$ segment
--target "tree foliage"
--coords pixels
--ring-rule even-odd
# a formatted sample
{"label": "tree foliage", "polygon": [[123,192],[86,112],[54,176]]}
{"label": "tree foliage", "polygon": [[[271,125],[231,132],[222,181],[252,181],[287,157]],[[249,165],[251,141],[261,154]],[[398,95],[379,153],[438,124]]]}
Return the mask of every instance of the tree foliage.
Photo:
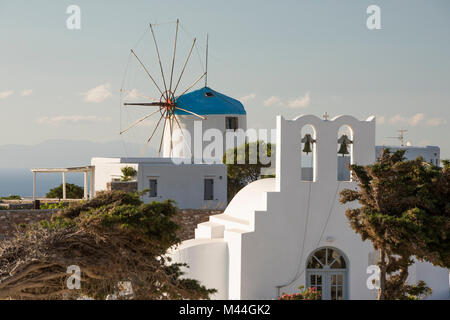
{"label": "tree foliage", "polygon": [[[84,189],[78,185],[67,183],[66,186],[66,197],[69,199],[82,199],[84,196]],[[61,183],[61,185],[57,187],[52,189],[46,194],[46,198],[51,198],[62,199],[63,197],[63,186]]]}
{"label": "tree foliage", "polygon": [[358,208],[346,210],[346,215],[353,229],[361,235],[362,240],[370,240],[376,250],[380,252],[378,264],[380,268],[380,280],[379,299],[400,299],[415,298],[428,295],[430,290],[423,281],[415,285],[409,285],[406,281],[408,274],[408,268],[414,261],[414,257],[421,261],[430,261],[433,265],[450,268],[450,167],[441,168],[427,163],[421,158],[411,161],[404,161],[404,151],[397,151],[393,153],[386,149],[376,164],[365,166],[351,165],[353,179],[358,182],[358,190],[347,189],[341,192],[341,203],[357,201],[362,205]]}
{"label": "tree foliage", "polygon": [[7,197],[0,197],[0,200],[21,200],[22,198],[21,196],[17,195],[10,195]]}
{"label": "tree foliage", "polygon": [[137,171],[132,167],[128,166],[121,168],[122,176],[121,180],[124,181],[130,181],[137,175]]}
{"label": "tree foliage", "polygon": [[[131,281],[135,299],[206,299],[216,290],[203,287],[195,280],[182,278],[181,264],[170,264],[165,254],[168,249],[180,242],[175,232],[180,228],[173,220],[178,211],[171,201],[143,204],[139,195],[116,191],[99,193],[97,197],[87,202],[79,203],[61,211],[49,221],[43,221],[39,224],[28,226],[25,232],[18,233],[15,238],[0,243],[0,299],[8,298],[19,299],[73,299],[84,296],[100,299],[117,292],[118,282]],[[76,264],[81,270],[81,290],[69,290],[66,285],[68,276],[67,267]]]}
{"label": "tree foliage", "polygon": [[[227,164],[227,186],[228,202],[244,187],[248,184],[261,178],[261,172],[263,168],[269,168],[271,165],[270,158],[272,158],[272,144],[259,140],[255,142],[246,143],[232,149],[227,150],[227,151],[223,158],[223,163]],[[269,158],[269,162],[265,159],[261,159],[261,155]]]}

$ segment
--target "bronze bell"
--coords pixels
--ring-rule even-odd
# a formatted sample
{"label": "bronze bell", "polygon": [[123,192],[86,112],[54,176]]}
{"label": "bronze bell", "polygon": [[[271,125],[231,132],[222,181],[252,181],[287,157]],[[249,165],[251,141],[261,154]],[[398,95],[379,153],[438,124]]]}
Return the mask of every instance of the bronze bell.
{"label": "bronze bell", "polygon": [[348,148],[348,144],[352,144],[353,142],[349,139],[347,135],[343,135],[338,139],[338,143],[340,143],[340,147],[338,153],[338,154],[342,154],[342,156],[349,154]]}
{"label": "bronze bell", "polygon": [[316,140],[314,140],[310,134],[306,134],[304,138],[300,141],[303,143],[304,143],[304,147],[302,151],[308,154],[311,152],[312,152],[312,144],[316,142]]}

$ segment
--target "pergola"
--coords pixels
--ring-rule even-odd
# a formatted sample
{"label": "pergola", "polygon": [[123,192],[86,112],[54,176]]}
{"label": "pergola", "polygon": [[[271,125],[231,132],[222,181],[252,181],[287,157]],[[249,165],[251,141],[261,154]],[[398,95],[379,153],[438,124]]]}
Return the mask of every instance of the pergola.
{"label": "pergola", "polygon": [[[83,167],[61,168],[45,168],[47,169],[39,168],[31,169],[31,172],[33,172],[33,200],[36,200],[37,186],[36,182],[37,178],[37,173],[62,173],[63,200],[67,200],[66,193],[66,173],[70,172],[77,173],[84,173],[84,199],[93,198],[94,194],[94,166],[87,166]],[[88,175],[90,172],[90,185],[88,188]]]}

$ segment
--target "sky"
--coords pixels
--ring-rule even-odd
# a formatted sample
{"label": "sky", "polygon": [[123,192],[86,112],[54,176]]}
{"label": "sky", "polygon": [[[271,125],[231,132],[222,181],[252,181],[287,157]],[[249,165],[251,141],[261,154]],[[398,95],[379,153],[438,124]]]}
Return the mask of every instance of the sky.
{"label": "sky", "polygon": [[[247,109],[248,128],[275,128],[277,114],[291,119],[301,114],[350,114],[363,120],[372,115],[377,115],[377,144],[398,144],[397,140],[386,137],[396,136],[399,129],[407,129],[406,139],[414,145],[437,145],[441,147],[441,158],[450,158],[449,126],[450,122],[450,1],[410,0],[383,1],[379,0],[237,1],[191,1],[53,0],[28,1],[20,0],[0,0],[0,144],[37,144],[50,139],[84,140],[99,142],[120,140],[119,130],[121,126],[120,93],[130,60],[130,49],[141,43],[150,46],[149,23],[155,23],[163,59],[170,59],[176,18],[180,19],[182,27],[178,64],[184,60],[187,46],[195,35],[198,39],[198,48],[187,78],[193,79],[202,72],[206,33],[209,37],[208,86],[242,101]],[[381,30],[369,30],[366,25],[368,5],[378,5],[381,11]],[[77,5],[81,10],[81,30],[68,30],[66,23],[70,15],[65,12],[70,5]]]}

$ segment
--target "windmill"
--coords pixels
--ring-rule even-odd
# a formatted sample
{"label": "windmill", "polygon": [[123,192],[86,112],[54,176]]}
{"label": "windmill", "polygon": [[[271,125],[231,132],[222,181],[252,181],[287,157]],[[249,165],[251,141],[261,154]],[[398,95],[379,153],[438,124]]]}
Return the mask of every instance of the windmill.
{"label": "windmill", "polygon": [[[176,24],[175,35],[169,81],[166,81],[166,77],[161,60],[160,53],[156,39],[154,29],[152,23],[149,26],[152,36],[163,84],[159,85],[147,66],[133,49],[130,50],[132,56],[136,59],[142,70],[152,82],[160,95],[159,100],[148,96],[139,95],[140,98],[144,98],[152,102],[126,102],[121,103],[121,107],[149,107],[156,108],[149,113],[133,122],[124,129],[120,131],[121,136],[131,129],[157,114],[159,115],[159,119],[151,134],[147,140],[145,146],[149,144],[160,126],[163,122],[162,134],[158,152],[160,156],[166,129],[167,127],[170,135],[170,150],[169,154],[172,154],[173,145],[172,142],[172,136],[175,125],[179,128],[184,137],[183,131],[176,114],[177,110],[185,112],[203,120],[207,119],[205,117],[197,114],[189,110],[189,106],[182,106],[178,104],[178,99],[190,90],[201,80],[207,76],[207,71],[205,71],[191,84],[178,95],[180,83],[190,59],[194,48],[196,45],[196,37],[194,39],[177,80],[175,82],[174,69],[177,50],[177,44],[179,29],[179,20],[177,19]],[[127,91],[121,88],[122,93]]]}

